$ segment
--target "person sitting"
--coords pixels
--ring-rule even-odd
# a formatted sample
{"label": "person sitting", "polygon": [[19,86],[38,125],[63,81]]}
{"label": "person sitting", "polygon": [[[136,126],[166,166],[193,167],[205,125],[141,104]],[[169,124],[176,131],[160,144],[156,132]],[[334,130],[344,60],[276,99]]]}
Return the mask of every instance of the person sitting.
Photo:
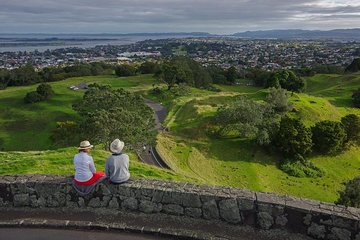
{"label": "person sitting", "polygon": [[93,159],[89,154],[89,153],[93,147],[89,141],[82,141],[78,149],[79,153],[74,156],[75,177],[74,178],[75,188],[79,193],[86,194],[90,192],[96,184],[100,182],[106,178],[104,172],[96,171]]}
{"label": "person sitting", "polygon": [[129,166],[129,157],[126,153],[122,153],[122,151],[124,147],[124,142],[120,141],[119,139],[115,139],[110,145],[110,150],[113,154],[106,159],[105,168],[105,172],[106,176],[110,179],[111,182],[116,183],[122,183],[128,181],[130,177]]}

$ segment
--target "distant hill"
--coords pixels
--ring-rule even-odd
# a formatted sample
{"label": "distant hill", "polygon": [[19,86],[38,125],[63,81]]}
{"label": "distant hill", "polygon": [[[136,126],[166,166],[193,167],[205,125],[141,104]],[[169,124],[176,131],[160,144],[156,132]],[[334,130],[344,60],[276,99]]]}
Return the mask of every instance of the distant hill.
{"label": "distant hill", "polygon": [[327,31],[315,30],[287,29],[289,30],[276,30],[254,31],[249,31],[237,33],[233,34],[233,36],[247,38],[252,38],[267,39],[271,38],[282,39],[327,39],[350,40],[360,40],[360,28],[355,28],[353,29],[336,29]]}

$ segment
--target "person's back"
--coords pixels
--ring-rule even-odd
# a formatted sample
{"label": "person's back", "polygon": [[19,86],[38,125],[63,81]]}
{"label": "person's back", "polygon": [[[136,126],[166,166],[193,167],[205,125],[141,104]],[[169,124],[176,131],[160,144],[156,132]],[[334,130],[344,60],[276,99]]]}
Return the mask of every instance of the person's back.
{"label": "person's back", "polygon": [[114,154],[110,156],[106,159],[105,173],[108,178],[109,178],[111,182],[117,183],[121,183],[126,181],[130,178],[129,167],[129,158],[127,154],[122,153],[120,154]]}
{"label": "person's back", "polygon": [[129,156],[126,154],[122,153],[122,149],[124,148],[124,142],[120,141],[119,139],[115,139],[110,145],[110,150],[113,154],[106,159],[105,168],[105,172],[106,176],[110,179],[111,182],[117,183],[121,183],[126,181],[130,178],[129,165]]}
{"label": "person's back", "polygon": [[81,182],[85,182],[92,178],[93,177],[93,173],[97,172],[96,171],[92,157],[90,156],[85,152],[80,152],[74,156],[75,177],[76,180]]}

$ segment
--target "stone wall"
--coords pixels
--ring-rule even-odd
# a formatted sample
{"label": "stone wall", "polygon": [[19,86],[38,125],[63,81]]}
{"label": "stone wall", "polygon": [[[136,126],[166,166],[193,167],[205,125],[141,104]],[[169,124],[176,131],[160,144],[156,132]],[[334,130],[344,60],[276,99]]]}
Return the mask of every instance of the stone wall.
{"label": "stone wall", "polygon": [[84,208],[88,209],[105,208],[121,211],[143,212],[149,214],[159,213],[182,216],[195,219],[220,220],[233,225],[248,225],[265,230],[282,229],[307,235],[317,239],[339,239],[344,240],[353,239],[360,240],[360,209],[351,208],[275,194],[256,192],[226,187],[217,187],[169,181],[163,181],[139,179],[134,179],[128,183],[119,185],[114,185],[107,182],[101,183],[88,196],[80,197],[74,190],[71,184],[71,177],[40,175],[23,175],[19,176],[0,176],[0,207],[65,208]]}

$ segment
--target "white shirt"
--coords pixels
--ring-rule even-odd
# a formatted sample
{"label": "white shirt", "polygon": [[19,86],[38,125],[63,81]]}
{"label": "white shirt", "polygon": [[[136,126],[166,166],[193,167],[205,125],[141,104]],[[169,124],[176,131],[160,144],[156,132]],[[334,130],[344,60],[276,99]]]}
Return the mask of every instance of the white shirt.
{"label": "white shirt", "polygon": [[93,173],[96,173],[96,171],[94,163],[93,158],[86,153],[84,152],[80,152],[74,156],[75,177],[75,181],[76,180],[80,182],[85,182],[89,180],[93,177]]}

